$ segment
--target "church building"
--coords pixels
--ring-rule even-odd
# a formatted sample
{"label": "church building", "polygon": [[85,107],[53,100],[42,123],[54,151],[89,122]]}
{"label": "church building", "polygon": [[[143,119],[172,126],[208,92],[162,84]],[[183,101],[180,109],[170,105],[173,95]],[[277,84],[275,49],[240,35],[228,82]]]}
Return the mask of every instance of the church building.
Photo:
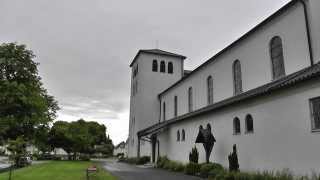
{"label": "church building", "polygon": [[237,147],[240,169],[246,171],[280,170],[288,168],[296,173],[308,173],[313,170],[320,173],[320,25],[320,0],[292,0],[265,20],[192,71],[184,71],[184,61],[188,59],[182,55],[157,49],[139,50],[130,65],[132,72],[131,83],[130,116],[128,146],[128,157],[150,156],[154,163],[159,156],[167,156],[169,159],[185,163],[189,162],[189,153],[195,145],[199,152],[199,163],[205,162],[206,154],[203,145],[195,142],[200,128],[209,129],[216,140],[210,158],[210,162],[217,162],[228,168],[228,155],[232,152],[234,143]]}

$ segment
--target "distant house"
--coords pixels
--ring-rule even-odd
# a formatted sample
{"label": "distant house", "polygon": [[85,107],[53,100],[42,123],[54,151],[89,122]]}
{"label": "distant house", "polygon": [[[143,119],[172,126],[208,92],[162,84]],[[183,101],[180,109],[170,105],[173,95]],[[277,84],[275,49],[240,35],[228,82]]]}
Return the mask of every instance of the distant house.
{"label": "distant house", "polygon": [[116,156],[119,154],[122,154],[123,153],[125,157],[127,155],[126,144],[124,141],[120,143],[116,146],[115,146],[114,150],[113,155]]}

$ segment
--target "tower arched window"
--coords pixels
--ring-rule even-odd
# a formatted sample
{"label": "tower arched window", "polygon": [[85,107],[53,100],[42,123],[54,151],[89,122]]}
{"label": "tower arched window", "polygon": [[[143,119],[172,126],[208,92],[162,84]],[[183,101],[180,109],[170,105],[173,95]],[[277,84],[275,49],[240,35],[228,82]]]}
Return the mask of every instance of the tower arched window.
{"label": "tower arched window", "polygon": [[213,81],[212,76],[209,76],[207,79],[207,99],[208,105],[212,104],[213,102]]}
{"label": "tower arched window", "polygon": [[158,70],[158,64],[157,60],[154,59],[152,63],[152,70],[153,72],[157,72]]}
{"label": "tower arched window", "polygon": [[180,141],[180,131],[178,129],[177,134],[177,141]]}
{"label": "tower arched window", "polygon": [[181,133],[182,133],[181,141],[185,141],[185,130],[183,128]]}
{"label": "tower arched window", "polygon": [[278,36],[276,36],[272,38],[270,42],[270,52],[272,67],[272,71],[273,79],[277,79],[285,75],[284,58],[283,52],[282,39]]}
{"label": "tower arched window", "polygon": [[253,122],[253,118],[251,114],[249,114],[246,116],[245,123],[246,129],[246,133],[253,133],[254,131]]}
{"label": "tower arched window", "polygon": [[235,60],[233,64],[233,77],[234,91],[234,95],[238,95],[238,94],[242,93],[242,77],[241,68],[241,64],[239,60]]}
{"label": "tower arched window", "polygon": [[174,116],[177,117],[178,111],[178,97],[176,96],[174,96]]}
{"label": "tower arched window", "polygon": [[236,116],[233,120],[233,126],[234,134],[236,135],[241,133],[240,119],[237,117]]}
{"label": "tower arched window", "polygon": [[165,73],[165,63],[166,62],[162,61],[160,63],[160,72]]}
{"label": "tower arched window", "polygon": [[168,64],[168,73],[171,74],[173,73],[173,64],[174,63],[170,62]]}
{"label": "tower arched window", "polygon": [[163,102],[163,121],[167,120],[166,119],[166,104],[167,103]]}
{"label": "tower arched window", "polygon": [[192,87],[189,87],[188,92],[188,111],[191,112],[193,111],[193,91]]}

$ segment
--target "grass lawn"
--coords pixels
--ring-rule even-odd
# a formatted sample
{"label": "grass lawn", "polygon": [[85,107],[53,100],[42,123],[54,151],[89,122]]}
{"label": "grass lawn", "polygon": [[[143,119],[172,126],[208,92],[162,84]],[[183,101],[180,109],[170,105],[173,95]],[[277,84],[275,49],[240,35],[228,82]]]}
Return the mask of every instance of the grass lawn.
{"label": "grass lawn", "polygon": [[[13,173],[12,180],[86,180],[86,168],[94,164],[93,162],[75,161],[50,161],[46,163],[29,166],[28,167],[16,170]],[[104,170],[98,165],[98,172],[94,173],[90,173],[90,180],[116,180],[116,178]],[[0,180],[7,180],[9,173],[0,173]]]}

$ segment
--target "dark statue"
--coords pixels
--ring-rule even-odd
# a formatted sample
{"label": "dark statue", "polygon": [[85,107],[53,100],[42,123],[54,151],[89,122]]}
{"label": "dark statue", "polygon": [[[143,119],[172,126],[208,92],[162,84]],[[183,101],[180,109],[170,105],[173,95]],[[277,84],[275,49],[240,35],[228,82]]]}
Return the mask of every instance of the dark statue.
{"label": "dark statue", "polygon": [[213,148],[214,144],[216,141],[211,131],[211,127],[210,124],[208,124],[206,129],[204,129],[201,125],[199,128],[199,132],[196,139],[196,143],[202,143],[204,147],[206,154],[206,162],[209,163],[209,159]]}

